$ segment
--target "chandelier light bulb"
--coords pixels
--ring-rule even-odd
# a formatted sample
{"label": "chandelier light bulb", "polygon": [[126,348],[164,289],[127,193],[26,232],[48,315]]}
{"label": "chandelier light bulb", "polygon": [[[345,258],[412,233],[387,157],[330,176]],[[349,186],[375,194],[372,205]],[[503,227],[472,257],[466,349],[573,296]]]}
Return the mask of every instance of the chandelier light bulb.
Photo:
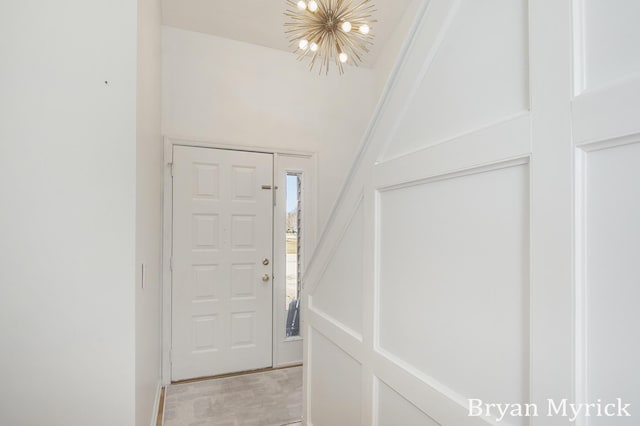
{"label": "chandelier light bulb", "polygon": [[346,21],[344,22],[343,22],[341,27],[343,31],[347,33],[351,31],[352,27],[352,25],[350,22]]}
{"label": "chandelier light bulb", "polygon": [[341,63],[346,63],[348,59],[348,55],[345,53],[343,52],[339,54],[339,59]]}
{"label": "chandelier light bulb", "polygon": [[300,11],[302,11],[306,10],[307,6],[306,2],[301,0],[302,1],[298,1],[297,6]]}
{"label": "chandelier light bulb", "polygon": [[318,9],[318,5],[316,1],[312,0],[308,3],[307,7],[308,6],[309,11],[314,12],[316,12]]}
{"label": "chandelier light bulb", "polygon": [[310,46],[310,50],[313,52],[316,52],[317,51],[319,46],[315,42],[311,42]]}
{"label": "chandelier light bulb", "polygon": [[367,35],[370,31],[370,27],[366,24],[364,24],[359,27],[359,32],[364,35]]}
{"label": "chandelier light bulb", "polygon": [[306,50],[308,48],[309,44],[308,40],[304,39],[301,39],[299,43],[299,48],[302,50]]}

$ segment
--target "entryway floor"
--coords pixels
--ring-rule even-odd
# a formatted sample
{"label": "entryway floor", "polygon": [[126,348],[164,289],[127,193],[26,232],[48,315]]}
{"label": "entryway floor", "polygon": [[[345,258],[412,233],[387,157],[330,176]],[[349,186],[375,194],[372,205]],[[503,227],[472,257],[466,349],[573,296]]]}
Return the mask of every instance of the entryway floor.
{"label": "entryway floor", "polygon": [[302,418],[302,367],[289,368],[189,383],[169,385],[166,390],[164,409],[164,426],[278,426],[295,424]]}

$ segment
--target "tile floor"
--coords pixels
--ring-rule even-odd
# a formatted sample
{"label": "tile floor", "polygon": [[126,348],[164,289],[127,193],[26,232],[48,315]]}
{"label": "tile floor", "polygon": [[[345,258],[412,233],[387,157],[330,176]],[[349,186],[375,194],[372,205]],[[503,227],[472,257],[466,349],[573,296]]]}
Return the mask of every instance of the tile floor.
{"label": "tile floor", "polygon": [[300,420],[302,415],[302,366],[284,369],[190,383],[167,386],[164,411],[164,426],[301,426]]}

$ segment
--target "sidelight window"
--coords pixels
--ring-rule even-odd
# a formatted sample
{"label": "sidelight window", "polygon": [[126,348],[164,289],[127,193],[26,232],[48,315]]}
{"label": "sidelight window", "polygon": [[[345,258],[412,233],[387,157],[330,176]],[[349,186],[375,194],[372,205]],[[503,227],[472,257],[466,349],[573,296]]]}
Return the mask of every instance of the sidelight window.
{"label": "sidelight window", "polygon": [[287,337],[298,336],[299,332],[300,298],[301,282],[301,262],[302,224],[301,194],[302,186],[302,174],[298,173],[288,172],[286,177],[286,275],[285,308],[287,312],[286,333]]}

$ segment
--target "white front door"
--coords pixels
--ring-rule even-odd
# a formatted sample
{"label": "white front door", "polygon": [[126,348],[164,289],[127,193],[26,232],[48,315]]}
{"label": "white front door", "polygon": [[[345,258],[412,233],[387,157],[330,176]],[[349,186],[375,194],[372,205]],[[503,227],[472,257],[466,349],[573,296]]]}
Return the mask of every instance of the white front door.
{"label": "white front door", "polygon": [[173,381],[263,368],[272,366],[272,231],[273,195],[271,190],[273,175],[273,156],[268,154],[179,146],[175,146],[173,154],[173,245],[171,367]]}

